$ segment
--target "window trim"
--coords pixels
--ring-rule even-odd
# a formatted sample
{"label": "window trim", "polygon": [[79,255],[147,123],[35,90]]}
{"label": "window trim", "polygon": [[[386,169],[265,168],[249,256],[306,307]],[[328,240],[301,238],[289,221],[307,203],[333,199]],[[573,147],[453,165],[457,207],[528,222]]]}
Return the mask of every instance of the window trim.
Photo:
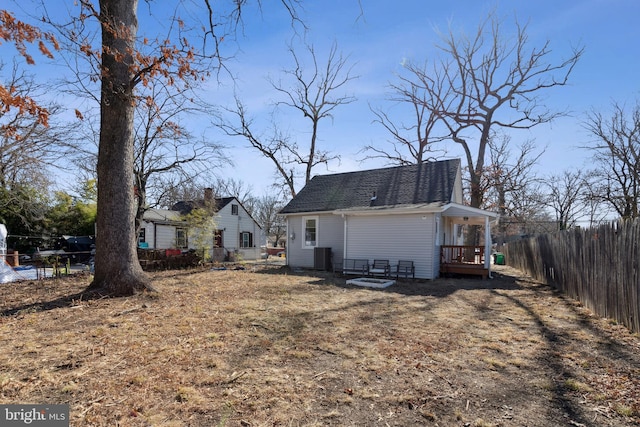
{"label": "window trim", "polygon": [[[239,245],[240,249],[249,249],[255,247],[253,241],[253,233],[252,233],[248,231],[243,231],[241,232],[240,233],[240,238]],[[245,243],[244,236],[248,236],[248,245],[244,247],[244,241]]]}
{"label": "window trim", "polygon": [[[186,227],[176,227],[175,230],[175,242],[176,248],[180,249],[184,249],[188,248],[188,231]],[[179,241],[178,232],[182,231],[183,235],[183,239],[182,237],[183,242]],[[180,244],[183,243],[183,245]]]}
{"label": "window trim", "polygon": [[231,214],[237,216],[239,215],[239,205],[237,204],[231,204]]}
{"label": "window trim", "polygon": [[[301,239],[302,249],[313,249],[318,247],[319,227],[319,216],[302,216],[302,234]],[[307,227],[306,229],[306,224],[308,220],[315,220],[315,245],[307,245],[306,233]]]}

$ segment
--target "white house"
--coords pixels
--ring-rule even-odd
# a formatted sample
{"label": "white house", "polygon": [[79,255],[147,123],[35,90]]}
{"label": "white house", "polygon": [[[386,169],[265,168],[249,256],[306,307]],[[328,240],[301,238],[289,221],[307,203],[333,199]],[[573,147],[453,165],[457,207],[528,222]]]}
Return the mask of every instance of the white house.
{"label": "white house", "polygon": [[[475,267],[484,276],[488,276],[490,267],[491,222],[497,220],[498,214],[463,205],[460,159],[454,159],[413,165],[328,175],[315,176],[281,211],[287,222],[287,261],[289,266],[326,269],[326,258],[330,257],[333,263],[342,264],[345,259],[388,260],[392,266],[402,260],[412,261],[415,267],[415,277],[431,279],[439,276],[441,272],[458,272],[452,267]],[[468,224],[485,225],[485,244],[470,253],[461,252],[462,227]]]}
{"label": "white house", "polygon": [[153,249],[189,249],[188,240],[188,227],[185,221],[181,217],[180,212],[171,210],[161,209],[149,209],[144,214],[138,238],[139,247]]}
{"label": "white house", "polygon": [[204,199],[193,201],[184,201],[176,203],[171,210],[151,209],[145,212],[139,237],[139,246],[151,249],[197,249],[194,236],[202,231],[196,230],[190,230],[182,215],[187,214],[195,208],[205,206],[205,202],[211,203],[215,210],[214,219],[215,229],[209,236],[204,239],[204,246],[209,249],[213,259],[221,260],[252,260],[259,259],[260,255],[259,238],[261,234],[261,228],[242,205],[235,197],[213,198],[211,189],[206,189]]}

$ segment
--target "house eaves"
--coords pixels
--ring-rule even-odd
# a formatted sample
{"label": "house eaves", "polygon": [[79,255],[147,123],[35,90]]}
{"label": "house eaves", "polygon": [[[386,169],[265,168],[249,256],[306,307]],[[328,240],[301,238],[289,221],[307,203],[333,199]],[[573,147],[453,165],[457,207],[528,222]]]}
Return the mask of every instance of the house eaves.
{"label": "house eaves", "polygon": [[352,208],[342,209],[338,209],[331,212],[335,215],[351,215],[355,216],[376,215],[390,215],[442,213],[443,216],[459,218],[461,222],[467,223],[471,225],[484,225],[486,217],[493,222],[497,221],[499,217],[497,213],[455,203],[450,203],[432,202],[434,203],[396,205]]}
{"label": "house eaves", "polygon": [[145,222],[152,223],[159,225],[163,225],[182,226],[186,226],[188,222],[184,221],[179,221],[159,220],[145,220]]}
{"label": "house eaves", "polygon": [[388,215],[411,214],[434,213],[442,212],[444,203],[439,202],[432,202],[434,203],[416,204],[392,205],[385,206],[361,207],[338,209],[331,212],[335,215],[352,215],[356,216],[373,215]]}
{"label": "house eaves", "polygon": [[277,214],[284,217],[293,216],[314,216],[323,214],[325,215],[329,213],[332,213],[332,211],[327,211],[321,210],[323,211],[315,211],[293,212],[280,212]]}
{"label": "house eaves", "polygon": [[454,218],[455,223],[460,223],[472,225],[485,225],[485,219],[488,218],[490,222],[497,222],[499,218],[499,214],[497,213],[456,203],[449,203],[442,207],[442,216]]}
{"label": "house eaves", "polygon": [[143,221],[148,223],[152,223],[166,225],[182,225],[186,223],[183,221],[179,212],[171,210],[155,209],[149,209],[144,213],[143,217]]}

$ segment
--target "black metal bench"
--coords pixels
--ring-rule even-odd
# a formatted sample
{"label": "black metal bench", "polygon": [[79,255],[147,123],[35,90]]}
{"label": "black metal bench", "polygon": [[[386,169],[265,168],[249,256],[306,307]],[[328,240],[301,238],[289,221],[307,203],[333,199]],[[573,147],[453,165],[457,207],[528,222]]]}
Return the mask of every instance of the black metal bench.
{"label": "black metal bench", "polygon": [[369,271],[370,276],[381,276],[387,278],[389,278],[391,274],[391,268],[388,260],[375,259]]}
{"label": "black metal bench", "polygon": [[344,275],[362,275],[366,276],[369,275],[369,263],[367,259],[343,259],[343,263],[336,263],[334,266],[334,273],[338,272]]}
{"label": "black metal bench", "polygon": [[397,280],[401,276],[408,278],[410,276],[415,279],[415,267],[413,261],[405,260],[399,260],[395,270],[396,278]]}

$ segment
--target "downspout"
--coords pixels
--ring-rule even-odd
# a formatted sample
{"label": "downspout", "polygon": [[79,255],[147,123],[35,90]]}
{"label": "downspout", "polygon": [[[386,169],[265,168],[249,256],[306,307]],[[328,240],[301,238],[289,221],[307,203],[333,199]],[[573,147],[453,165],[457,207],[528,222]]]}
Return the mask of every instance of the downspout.
{"label": "downspout", "polygon": [[492,279],[491,270],[491,243],[492,245],[491,238],[491,234],[489,217],[485,215],[485,266],[488,270],[488,277]]}
{"label": "downspout", "polygon": [[347,253],[347,242],[348,222],[348,218],[349,217],[344,214],[342,214],[342,215],[344,222],[344,227],[343,248],[343,259],[347,259],[348,258]]}
{"label": "downspout", "polygon": [[442,243],[440,237],[441,232],[443,232],[444,228],[442,218],[442,213],[434,214],[435,218],[435,230],[434,249],[434,264],[432,270],[433,277],[439,277],[441,258],[441,249]]}
{"label": "downspout", "polygon": [[292,244],[290,234],[290,229],[289,225],[290,221],[290,219],[287,215],[286,220],[286,237],[285,258],[285,265],[289,267],[289,263],[290,255],[289,248]]}

